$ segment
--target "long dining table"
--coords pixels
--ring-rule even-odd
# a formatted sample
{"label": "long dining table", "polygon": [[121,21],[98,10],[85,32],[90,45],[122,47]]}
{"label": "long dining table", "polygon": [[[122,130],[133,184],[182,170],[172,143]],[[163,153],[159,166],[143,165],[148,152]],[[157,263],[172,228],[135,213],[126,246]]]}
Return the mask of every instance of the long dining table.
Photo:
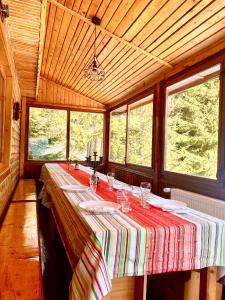
{"label": "long dining table", "polygon": [[[61,188],[62,185],[78,185],[89,186],[89,179],[92,171],[88,168],[81,166],[79,170],[75,170],[73,165],[69,165],[65,163],[47,163],[42,167],[41,179],[44,184],[40,196],[43,202],[50,204],[53,216],[71,266],[73,273],[70,286],[70,299],[76,300],[109,299],[115,299],[111,295],[114,290],[116,299],[146,299],[146,281],[147,275],[167,273],[171,272],[200,270],[204,268],[225,266],[225,222],[221,220],[189,208],[185,213],[168,212],[152,206],[145,208],[141,207],[139,198],[133,195],[129,199],[132,210],[125,214],[119,210],[114,213],[104,213],[100,214],[90,213],[80,208],[79,204],[84,201],[99,200],[117,202],[116,191],[109,191],[105,174],[99,174],[100,182],[95,193],[89,189],[82,191],[66,191]],[[195,286],[188,285],[189,292],[185,299],[198,299]],[[125,297],[127,289],[133,292],[132,296]],[[155,200],[162,198],[152,194]],[[117,295],[115,289],[119,289]]]}

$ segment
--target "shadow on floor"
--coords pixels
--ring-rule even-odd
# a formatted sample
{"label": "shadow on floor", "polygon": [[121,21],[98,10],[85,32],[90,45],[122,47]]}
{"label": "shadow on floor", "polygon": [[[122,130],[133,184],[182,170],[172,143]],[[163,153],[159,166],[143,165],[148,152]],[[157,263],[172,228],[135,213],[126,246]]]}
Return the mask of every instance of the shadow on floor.
{"label": "shadow on floor", "polygon": [[72,272],[62,244],[58,235],[54,241],[50,241],[49,233],[50,221],[50,211],[42,205],[38,203],[39,230],[40,234],[41,255],[42,261],[43,289],[44,300],[69,300],[69,286],[72,276]]}

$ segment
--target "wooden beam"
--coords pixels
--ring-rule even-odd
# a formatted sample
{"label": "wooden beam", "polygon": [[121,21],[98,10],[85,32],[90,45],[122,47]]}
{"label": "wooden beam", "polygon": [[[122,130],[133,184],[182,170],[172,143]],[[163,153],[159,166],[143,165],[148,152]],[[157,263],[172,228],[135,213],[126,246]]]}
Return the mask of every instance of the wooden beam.
{"label": "wooden beam", "polygon": [[[172,68],[172,65],[168,63],[160,58],[150,53],[138,46],[131,42],[129,42],[122,38],[116,35],[102,27],[97,25],[96,27],[102,32],[122,43],[127,46],[137,51],[150,58],[151,59],[153,59],[166,66],[169,68]],[[76,17],[85,22],[91,26],[95,26],[90,19],[89,19],[85,17],[73,10],[68,8],[55,0],[48,0],[49,2],[53,4]]]}
{"label": "wooden beam", "polygon": [[39,89],[40,76],[41,72],[42,60],[44,47],[44,43],[46,30],[46,23],[47,5],[47,0],[42,0],[41,14],[40,27],[39,47],[38,67],[37,74],[36,92],[36,97],[37,97]]}

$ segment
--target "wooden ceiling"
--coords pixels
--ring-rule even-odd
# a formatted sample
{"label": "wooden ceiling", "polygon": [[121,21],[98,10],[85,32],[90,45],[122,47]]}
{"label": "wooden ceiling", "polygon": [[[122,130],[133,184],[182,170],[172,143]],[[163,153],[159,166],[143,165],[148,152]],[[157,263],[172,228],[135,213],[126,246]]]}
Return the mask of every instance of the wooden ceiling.
{"label": "wooden ceiling", "polygon": [[6,20],[6,24],[8,28],[8,33],[12,49],[17,70],[19,76],[19,80],[21,91],[23,96],[28,96],[32,97],[35,95],[35,91],[37,79],[37,62],[39,47],[40,12],[41,6],[40,0],[31,0],[27,1],[19,0],[7,0],[2,2],[9,4],[10,17]]}
{"label": "wooden ceiling", "polygon": [[[23,95],[35,97],[38,72],[38,61],[41,79],[57,84],[105,105],[111,105],[126,98],[150,85],[155,79],[169,73],[182,63],[195,57],[210,47],[214,47],[216,52],[225,46],[225,0],[151,0],[58,0],[48,0],[47,4],[46,15],[42,16],[42,31],[44,27],[45,34],[40,34],[44,41],[39,40],[41,4],[39,0],[6,0],[10,7],[9,30],[16,63],[20,78]],[[101,28],[97,28],[97,55],[106,73],[105,79],[100,82],[92,82],[84,78],[83,69],[93,56],[94,26],[89,22],[94,15],[102,20]],[[43,84],[38,84],[38,91],[41,95]]]}

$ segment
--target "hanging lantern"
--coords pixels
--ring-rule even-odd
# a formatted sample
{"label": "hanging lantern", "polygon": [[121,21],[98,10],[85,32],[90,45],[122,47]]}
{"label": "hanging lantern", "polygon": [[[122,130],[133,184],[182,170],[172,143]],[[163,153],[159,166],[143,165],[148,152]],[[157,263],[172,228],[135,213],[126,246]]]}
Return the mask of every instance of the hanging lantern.
{"label": "hanging lantern", "polygon": [[95,34],[94,47],[94,54],[92,59],[84,70],[84,77],[92,81],[100,81],[104,79],[105,77],[105,72],[102,66],[98,60],[96,54],[96,25],[100,25],[101,21],[97,17],[93,17],[92,21],[95,25],[95,31],[94,29]]}

